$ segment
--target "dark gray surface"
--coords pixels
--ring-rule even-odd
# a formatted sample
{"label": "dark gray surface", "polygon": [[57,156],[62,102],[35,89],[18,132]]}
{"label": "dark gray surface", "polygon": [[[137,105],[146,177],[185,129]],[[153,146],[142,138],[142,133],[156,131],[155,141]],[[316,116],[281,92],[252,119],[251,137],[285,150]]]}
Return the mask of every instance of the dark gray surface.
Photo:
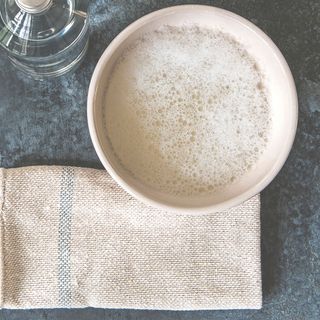
{"label": "dark gray surface", "polygon": [[59,164],[85,166],[101,168],[90,140],[86,120],[86,96],[91,74],[100,55],[108,44],[124,27],[141,16],[154,10],[174,4],[191,3],[209,4],[228,9],[247,18],[259,26],[273,39],[285,56],[293,72],[298,90],[300,114],[298,132],[293,149],[287,162],[279,175],[262,194],[262,257],[264,305],[261,311],[224,311],[178,312],[91,309],[79,310],[66,310],[0,311],[0,320],[26,319],[158,319],[232,319],[236,320],[257,319],[319,320],[320,316],[320,158],[319,150],[320,144],[319,120],[320,110],[320,0],[250,0],[210,1],[110,1],[96,0],[91,3],[92,31],[90,49],[88,55],[82,66],[75,74],[54,80],[39,82],[32,81],[19,74],[9,65],[5,55],[0,55],[0,166],[9,167],[42,164]]}

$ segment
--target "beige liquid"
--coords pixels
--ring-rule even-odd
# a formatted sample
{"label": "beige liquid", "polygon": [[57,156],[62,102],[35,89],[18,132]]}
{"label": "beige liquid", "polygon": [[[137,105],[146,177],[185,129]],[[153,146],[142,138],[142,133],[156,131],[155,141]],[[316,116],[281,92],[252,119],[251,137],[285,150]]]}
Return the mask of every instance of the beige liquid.
{"label": "beige liquid", "polygon": [[212,193],[217,189],[234,182],[254,167],[267,145],[270,128],[270,112],[264,80],[256,63],[243,47],[229,35],[222,32],[209,30],[195,26],[189,27],[179,27],[165,26],[158,30],[148,34],[134,42],[117,61],[106,88],[104,118],[107,136],[117,157],[123,166],[137,179],[149,186],[170,194],[181,196],[188,196]]}

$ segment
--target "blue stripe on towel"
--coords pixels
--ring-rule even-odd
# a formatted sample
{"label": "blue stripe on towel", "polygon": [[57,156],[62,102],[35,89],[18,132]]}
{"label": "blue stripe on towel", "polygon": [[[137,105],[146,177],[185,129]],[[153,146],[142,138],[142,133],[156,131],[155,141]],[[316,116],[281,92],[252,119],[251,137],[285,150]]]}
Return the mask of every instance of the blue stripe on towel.
{"label": "blue stripe on towel", "polygon": [[71,245],[71,231],[72,209],[73,196],[74,184],[74,172],[73,168],[67,167],[62,168],[60,196],[59,225],[58,254],[58,277],[59,299],[59,304],[63,307],[67,307],[71,305],[71,269],[70,265]]}

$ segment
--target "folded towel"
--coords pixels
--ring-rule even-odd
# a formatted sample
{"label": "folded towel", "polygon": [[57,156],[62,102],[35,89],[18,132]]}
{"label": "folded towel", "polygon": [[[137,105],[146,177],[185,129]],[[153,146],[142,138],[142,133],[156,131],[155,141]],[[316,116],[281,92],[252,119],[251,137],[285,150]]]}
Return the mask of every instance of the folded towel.
{"label": "folded towel", "polygon": [[260,235],[259,196],[254,197],[242,205],[224,212],[195,216],[168,213],[145,205],[136,200],[120,188],[104,170],[67,167],[51,167],[44,166],[12,169],[0,169],[1,244],[0,249],[0,308],[27,308],[88,307],[183,310],[216,309],[261,308]]}

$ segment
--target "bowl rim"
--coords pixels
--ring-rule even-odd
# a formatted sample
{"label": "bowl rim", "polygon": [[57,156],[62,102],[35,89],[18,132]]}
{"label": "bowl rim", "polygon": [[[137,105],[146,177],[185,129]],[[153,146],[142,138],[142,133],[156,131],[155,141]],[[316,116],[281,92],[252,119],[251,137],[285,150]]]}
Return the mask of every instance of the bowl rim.
{"label": "bowl rim", "polygon": [[[212,6],[204,5],[194,5],[181,5],[169,7],[152,12],[138,19],[129,25],[114,38],[105,50],[98,62],[96,66],[90,82],[87,103],[87,116],[90,136],[96,152],[104,167],[115,181],[126,191],[137,199],[148,205],[171,212],[183,214],[184,213],[197,215],[218,212],[234,207],[248,200],[259,193],[270,184],[282,168],[288,157],[294,141],[298,123],[298,98],[295,83],[290,69],[286,61],[281,52],[268,35],[267,35],[259,28],[248,20],[230,11]],[[176,205],[170,205],[150,198],[138,191],[124,180],[110,164],[101,146],[95,124],[94,115],[95,96],[98,88],[99,81],[104,71],[104,67],[108,60],[121,43],[131,34],[143,25],[159,17],[167,15],[186,11],[187,10],[194,12],[195,10],[208,11],[225,15],[229,18],[237,20],[245,27],[256,33],[261,39],[266,42],[276,56],[283,69],[287,79],[290,91],[288,94],[291,98],[292,102],[292,119],[289,130],[288,141],[283,147],[271,169],[259,182],[251,186],[244,192],[234,197],[216,204],[199,207],[184,207]]]}

